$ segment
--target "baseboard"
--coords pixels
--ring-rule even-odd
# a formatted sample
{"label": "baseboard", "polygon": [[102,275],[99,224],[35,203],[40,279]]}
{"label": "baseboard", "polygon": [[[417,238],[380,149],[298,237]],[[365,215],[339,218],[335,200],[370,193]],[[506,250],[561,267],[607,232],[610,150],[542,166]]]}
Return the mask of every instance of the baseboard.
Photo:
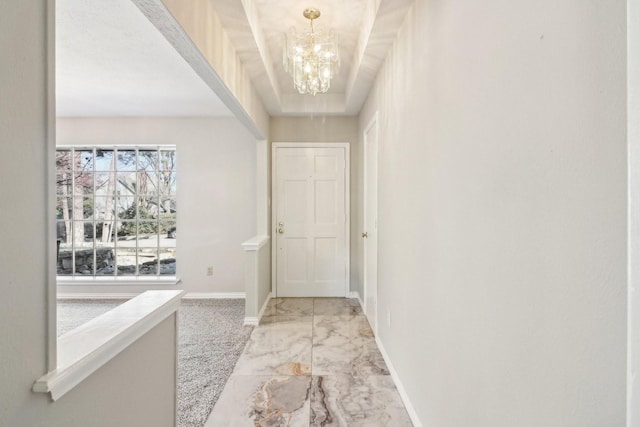
{"label": "baseboard", "polygon": [[226,292],[228,293],[220,292],[201,293],[199,292],[188,292],[182,299],[246,299],[246,292]]}
{"label": "baseboard", "polygon": [[267,296],[267,297],[258,315],[258,322],[263,317],[264,313],[265,312],[269,302],[272,297],[272,293],[270,292]]}
{"label": "baseboard", "polygon": [[127,300],[136,297],[142,293],[96,293],[60,293],[59,291],[56,297],[59,300],[101,300],[106,299]]}
{"label": "baseboard", "polygon": [[385,349],[381,341],[377,335],[375,340],[382,355],[386,363],[390,373],[407,411],[413,423],[414,427],[423,427],[423,425],[419,419],[415,410],[405,390],[403,385],[398,376],[397,372],[393,366]]}
{"label": "baseboard", "polygon": [[245,317],[244,321],[244,325],[256,326],[259,325],[261,319],[267,307],[269,302],[272,297],[272,293],[269,293],[257,317]]}
{"label": "baseboard", "polygon": [[[57,293],[57,299],[62,300],[77,299],[81,300],[100,299],[130,299],[141,294],[143,292],[133,293]],[[233,292],[223,293],[213,292],[209,293],[189,292],[182,298],[190,300],[199,299],[246,299],[246,292]]]}
{"label": "baseboard", "polygon": [[349,297],[353,299],[357,299],[363,311],[364,311],[364,304],[360,297],[359,292],[355,291],[351,291]]}

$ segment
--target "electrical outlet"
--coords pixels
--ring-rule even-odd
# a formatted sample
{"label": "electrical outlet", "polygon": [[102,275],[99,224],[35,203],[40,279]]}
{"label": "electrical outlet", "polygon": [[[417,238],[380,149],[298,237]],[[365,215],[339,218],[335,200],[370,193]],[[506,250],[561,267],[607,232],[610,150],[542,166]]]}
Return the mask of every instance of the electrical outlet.
{"label": "electrical outlet", "polygon": [[391,325],[391,314],[390,310],[387,310],[387,325],[390,329]]}
{"label": "electrical outlet", "polygon": [[212,276],[213,274],[213,267],[211,266],[210,265],[207,269],[207,276]]}

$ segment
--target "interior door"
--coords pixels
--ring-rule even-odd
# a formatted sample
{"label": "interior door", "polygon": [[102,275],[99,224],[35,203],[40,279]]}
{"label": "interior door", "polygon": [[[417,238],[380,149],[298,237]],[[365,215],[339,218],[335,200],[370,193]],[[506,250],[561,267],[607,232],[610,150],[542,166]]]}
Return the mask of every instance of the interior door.
{"label": "interior door", "polygon": [[377,302],[378,230],[378,146],[377,121],[375,118],[366,129],[364,137],[364,229],[362,235],[364,242],[364,309],[372,329],[377,333]]}
{"label": "interior door", "polygon": [[274,232],[276,248],[276,296],[281,297],[314,297],[347,296],[348,236],[346,188],[347,166],[346,147],[275,147],[274,154]]}

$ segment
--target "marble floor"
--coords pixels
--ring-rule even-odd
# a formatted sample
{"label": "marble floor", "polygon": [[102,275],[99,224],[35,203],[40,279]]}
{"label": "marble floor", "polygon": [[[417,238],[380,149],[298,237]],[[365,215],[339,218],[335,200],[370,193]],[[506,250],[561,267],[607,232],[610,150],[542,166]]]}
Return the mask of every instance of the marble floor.
{"label": "marble floor", "polygon": [[283,426],[299,427],[308,426],[413,426],[397,391],[365,317],[357,300],[340,298],[277,298],[270,301],[259,326],[255,328],[232,374],[204,427]]}

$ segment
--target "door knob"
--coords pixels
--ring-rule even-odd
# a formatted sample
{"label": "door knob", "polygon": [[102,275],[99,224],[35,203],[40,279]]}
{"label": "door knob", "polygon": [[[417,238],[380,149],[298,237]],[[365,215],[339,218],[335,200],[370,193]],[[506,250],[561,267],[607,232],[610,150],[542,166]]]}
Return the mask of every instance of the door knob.
{"label": "door knob", "polygon": [[279,228],[278,231],[279,234],[283,234],[284,232],[283,228]]}
{"label": "door knob", "polygon": [[367,232],[363,232],[362,235],[363,238],[367,238],[368,237],[368,233]]}

